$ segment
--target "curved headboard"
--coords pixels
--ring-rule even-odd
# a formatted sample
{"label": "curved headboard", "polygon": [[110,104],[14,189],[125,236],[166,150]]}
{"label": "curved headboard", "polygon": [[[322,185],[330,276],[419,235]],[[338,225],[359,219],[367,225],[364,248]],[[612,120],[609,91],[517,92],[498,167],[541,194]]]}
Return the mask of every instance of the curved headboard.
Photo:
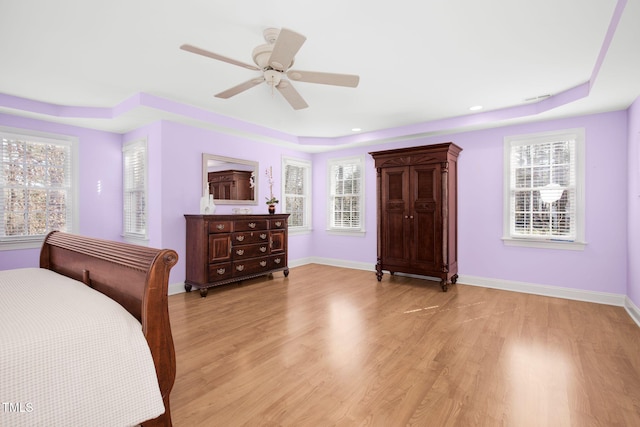
{"label": "curved headboard", "polygon": [[149,345],[154,361],[157,375],[166,410],[164,415],[144,425],[171,425],[169,402],[169,394],[174,384],[176,367],[174,344],[170,326],[168,308],[168,283],[170,270],[177,263],[178,255],[174,250],[152,248],[54,231],[46,236],[40,254],[40,266],[71,278],[81,281],[116,301],[141,322],[143,332]]}

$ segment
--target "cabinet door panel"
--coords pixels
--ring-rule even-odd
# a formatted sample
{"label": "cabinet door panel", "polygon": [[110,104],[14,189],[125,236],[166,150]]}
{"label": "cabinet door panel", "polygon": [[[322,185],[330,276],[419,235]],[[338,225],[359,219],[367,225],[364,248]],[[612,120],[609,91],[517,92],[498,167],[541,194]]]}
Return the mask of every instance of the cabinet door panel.
{"label": "cabinet door panel", "polygon": [[209,234],[208,244],[209,248],[208,247],[209,258],[208,262],[213,263],[230,260],[231,244],[230,234]]}
{"label": "cabinet door panel", "polygon": [[285,231],[283,230],[271,230],[271,245],[270,252],[273,254],[280,253],[284,252],[286,248],[285,246],[286,242]]}
{"label": "cabinet door panel", "polygon": [[408,223],[409,177],[408,168],[404,167],[392,167],[388,168],[384,168],[381,173],[381,198],[382,202],[381,211],[382,232],[381,239],[385,263],[400,265],[408,263],[410,250],[407,239],[408,233]]}
{"label": "cabinet door panel", "polygon": [[413,177],[411,218],[412,224],[412,239],[415,243],[413,250],[413,261],[431,270],[436,270],[440,268],[441,252],[441,212],[439,208],[440,186],[440,163],[425,165],[412,167],[412,172]]}

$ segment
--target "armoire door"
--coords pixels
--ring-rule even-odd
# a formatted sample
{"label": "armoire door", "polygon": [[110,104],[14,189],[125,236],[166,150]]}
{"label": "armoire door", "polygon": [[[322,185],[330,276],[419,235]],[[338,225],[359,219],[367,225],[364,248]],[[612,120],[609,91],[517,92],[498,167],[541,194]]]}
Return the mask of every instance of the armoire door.
{"label": "armoire door", "polygon": [[381,239],[383,259],[384,264],[399,266],[405,266],[410,264],[411,252],[409,213],[410,207],[409,201],[410,197],[410,172],[408,166],[390,167],[381,169],[381,226],[382,230]]}
{"label": "armoire door", "polygon": [[422,165],[412,166],[411,171],[410,224],[411,228],[410,233],[411,260],[414,265],[424,269],[436,272],[442,268],[442,221],[441,168],[440,163]]}

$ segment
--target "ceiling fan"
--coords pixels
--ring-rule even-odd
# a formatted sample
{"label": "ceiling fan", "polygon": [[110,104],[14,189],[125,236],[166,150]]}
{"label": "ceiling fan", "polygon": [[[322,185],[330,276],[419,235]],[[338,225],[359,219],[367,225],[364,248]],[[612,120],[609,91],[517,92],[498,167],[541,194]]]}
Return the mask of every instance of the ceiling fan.
{"label": "ceiling fan", "polygon": [[267,43],[257,46],[253,51],[253,60],[256,65],[249,64],[211,52],[189,44],[184,44],[179,47],[183,50],[225,62],[252,70],[260,71],[262,75],[242,83],[215,95],[216,97],[226,99],[245,91],[264,82],[277,89],[295,110],[307,108],[309,106],[293,86],[290,81],[284,78],[285,74],[290,80],[305,82],[350,87],[357,87],[359,80],[359,75],[341,74],[309,71],[291,70],[290,68],[294,62],[294,57],[305,41],[307,37],[286,28],[279,29],[269,28],[262,32]]}

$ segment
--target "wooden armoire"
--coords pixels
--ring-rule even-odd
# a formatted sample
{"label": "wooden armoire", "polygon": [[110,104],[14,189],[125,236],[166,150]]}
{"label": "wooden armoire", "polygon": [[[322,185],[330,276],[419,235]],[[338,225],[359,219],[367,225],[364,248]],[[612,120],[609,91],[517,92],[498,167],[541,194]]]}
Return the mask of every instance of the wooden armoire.
{"label": "wooden armoire", "polygon": [[378,230],[376,275],[379,282],[385,270],[393,274],[397,272],[439,278],[443,292],[447,291],[449,284],[455,284],[458,278],[457,241],[457,161],[461,148],[451,142],[439,144],[368,153],[373,157],[377,171],[377,226]]}

